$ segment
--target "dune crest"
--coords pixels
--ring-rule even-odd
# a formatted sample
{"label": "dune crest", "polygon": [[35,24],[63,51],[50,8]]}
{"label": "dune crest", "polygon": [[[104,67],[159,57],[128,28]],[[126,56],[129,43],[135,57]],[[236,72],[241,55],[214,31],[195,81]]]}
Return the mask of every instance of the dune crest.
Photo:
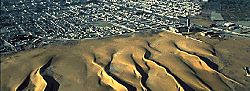
{"label": "dune crest", "polygon": [[115,91],[128,91],[127,88],[122,85],[115,80],[107,74],[103,68],[96,63],[93,62],[93,64],[99,67],[100,69],[101,70],[97,73],[100,78],[102,83],[112,87]]}
{"label": "dune crest", "polygon": [[[149,69],[150,69],[148,73],[150,78],[148,79],[148,83],[151,87],[152,85],[152,88],[156,88],[152,90],[156,91],[160,91],[169,90],[173,91],[175,90],[184,91],[183,87],[179,84],[173,76],[169,73],[167,71],[165,68],[150,60],[143,58],[143,59],[149,67]],[[158,84],[156,83],[161,82],[166,83],[168,84],[160,84],[163,85],[167,85],[161,88],[158,88]],[[158,77],[159,76],[161,77]]]}
{"label": "dune crest", "polygon": [[20,85],[26,84],[25,81],[27,82],[28,81],[31,83],[29,85],[33,87],[25,90],[40,91],[44,91],[46,87],[47,84],[43,77],[40,73],[40,68],[39,68],[35,70],[30,73],[28,77],[24,80],[24,82],[17,87],[16,87],[14,91],[18,91],[23,90],[26,88],[21,89],[23,88],[19,86],[22,86]]}
{"label": "dune crest", "polygon": [[[25,81],[21,82],[22,79],[29,78],[31,83],[34,84],[34,91],[42,91],[46,89],[49,89],[53,91],[66,91],[71,89],[75,91],[134,91],[193,91],[195,90],[200,91],[227,91],[235,89],[234,85],[244,89],[244,85],[226,76],[218,71],[218,65],[212,61],[220,61],[218,57],[215,54],[215,49],[211,46],[202,42],[198,42],[194,40],[186,38],[183,36],[167,32],[160,32],[162,33],[150,35],[146,34],[142,35],[136,35],[128,37],[124,37],[120,36],[113,38],[90,40],[82,40],[78,43],[73,45],[52,45],[45,48],[44,49],[40,48],[28,51],[21,52],[12,56],[8,56],[1,61],[1,65],[5,69],[1,69],[3,79],[10,80],[10,82],[4,82],[0,84],[3,86],[4,91],[11,91],[12,88],[17,88],[16,83],[20,84],[25,83]],[[51,80],[43,80],[44,75],[40,75],[40,66],[45,64],[45,63],[50,65],[46,65],[46,69],[43,69],[42,74],[46,74],[50,76]],[[11,75],[10,70],[17,75],[21,75],[22,78],[8,75]],[[22,85],[22,89],[30,88],[29,85]],[[35,61],[34,60],[22,62],[21,61],[30,59],[40,59]],[[28,75],[29,70],[35,70]],[[22,66],[24,65],[33,65],[31,66]],[[52,85],[55,83],[59,83],[56,85]],[[50,84],[49,87],[45,85]]]}
{"label": "dune crest", "polygon": [[45,80],[43,78],[40,73],[40,68],[36,69],[38,70],[32,72],[30,77],[32,84],[34,84],[35,85],[34,90],[35,91],[44,91],[47,84]]}

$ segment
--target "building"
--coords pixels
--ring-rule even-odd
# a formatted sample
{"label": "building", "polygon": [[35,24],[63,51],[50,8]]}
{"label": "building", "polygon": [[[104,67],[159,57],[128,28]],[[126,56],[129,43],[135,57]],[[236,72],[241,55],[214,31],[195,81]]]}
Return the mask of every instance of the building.
{"label": "building", "polygon": [[204,2],[208,2],[210,0],[201,0]]}
{"label": "building", "polygon": [[212,11],[210,15],[210,19],[213,21],[224,21],[224,19],[221,14],[222,13],[218,13],[214,11]]}
{"label": "building", "polygon": [[221,25],[224,24],[224,19],[221,14],[222,13],[218,13],[214,11],[212,11],[210,15],[210,19],[214,22],[213,23],[219,24],[217,25]]}

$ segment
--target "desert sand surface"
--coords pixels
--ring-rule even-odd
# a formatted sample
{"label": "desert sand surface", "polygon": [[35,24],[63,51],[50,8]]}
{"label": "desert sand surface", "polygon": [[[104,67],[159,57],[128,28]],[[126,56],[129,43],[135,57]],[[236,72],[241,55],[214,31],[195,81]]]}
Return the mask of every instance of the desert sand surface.
{"label": "desert sand surface", "polygon": [[249,77],[246,77],[242,67],[246,66],[250,66],[250,41],[246,39],[240,42],[235,40],[228,40],[220,41],[201,38],[202,42],[197,41],[186,37],[169,32],[163,32],[156,34],[136,34],[129,36],[119,36],[103,39],[81,40],[79,41],[66,43],[62,45],[51,45],[44,47],[23,51],[16,54],[4,56],[1,57],[1,91],[248,91],[250,84]]}

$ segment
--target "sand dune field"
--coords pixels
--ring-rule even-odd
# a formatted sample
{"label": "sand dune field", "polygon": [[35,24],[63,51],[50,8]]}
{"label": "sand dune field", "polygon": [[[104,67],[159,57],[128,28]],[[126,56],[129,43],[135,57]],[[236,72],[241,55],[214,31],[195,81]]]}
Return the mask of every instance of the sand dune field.
{"label": "sand dune field", "polygon": [[[205,42],[201,42],[168,32],[162,32],[157,34],[136,34],[129,36],[118,36],[110,38],[87,40],[65,43],[62,45],[50,45],[45,47],[33,49],[2,57],[1,64],[1,91],[114,91],[188,91],[245,91],[249,90],[249,81],[242,81],[247,78],[238,79],[230,76],[229,71],[221,71],[225,65],[221,62],[223,56],[220,52],[223,48],[219,49],[214,45],[209,44]],[[238,74],[244,74],[243,71]],[[250,65],[246,61],[246,65]]]}

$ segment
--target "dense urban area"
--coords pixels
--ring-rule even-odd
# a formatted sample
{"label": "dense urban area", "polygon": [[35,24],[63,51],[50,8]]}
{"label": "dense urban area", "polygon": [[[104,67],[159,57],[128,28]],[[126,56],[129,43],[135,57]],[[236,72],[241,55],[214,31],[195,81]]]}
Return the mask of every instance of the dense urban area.
{"label": "dense urban area", "polygon": [[[7,54],[23,50],[42,46],[59,41],[74,40],[85,39],[102,38],[117,35],[123,35],[135,32],[156,32],[168,30],[172,30],[179,33],[200,32],[201,35],[211,37],[215,36],[224,37],[228,35],[237,35],[247,37],[249,37],[249,26],[243,24],[248,24],[249,21],[229,22],[223,18],[222,14],[218,10],[205,8],[204,12],[202,12],[202,6],[211,7],[213,1],[201,0],[86,0],[22,0],[14,1],[2,0],[1,3],[0,28],[0,35],[1,39],[0,52],[2,54]],[[198,22],[208,22],[207,26]],[[196,17],[203,17],[201,19]],[[206,5],[203,3],[209,3]]]}

